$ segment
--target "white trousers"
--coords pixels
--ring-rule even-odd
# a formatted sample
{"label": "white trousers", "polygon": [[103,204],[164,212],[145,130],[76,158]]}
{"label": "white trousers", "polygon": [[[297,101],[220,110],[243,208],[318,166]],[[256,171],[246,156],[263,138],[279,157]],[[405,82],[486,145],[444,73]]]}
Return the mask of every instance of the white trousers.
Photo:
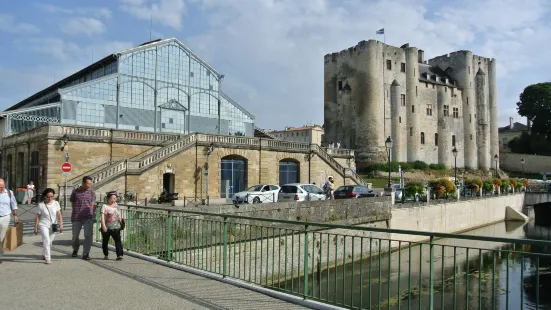
{"label": "white trousers", "polygon": [[51,259],[51,247],[53,240],[54,242],[55,233],[51,232],[51,227],[41,226],[39,226],[39,231],[42,239],[43,245],[43,254],[47,261]]}
{"label": "white trousers", "polygon": [[3,242],[9,226],[10,220],[11,215],[6,215],[8,216],[0,217],[0,257],[4,256],[3,255]]}

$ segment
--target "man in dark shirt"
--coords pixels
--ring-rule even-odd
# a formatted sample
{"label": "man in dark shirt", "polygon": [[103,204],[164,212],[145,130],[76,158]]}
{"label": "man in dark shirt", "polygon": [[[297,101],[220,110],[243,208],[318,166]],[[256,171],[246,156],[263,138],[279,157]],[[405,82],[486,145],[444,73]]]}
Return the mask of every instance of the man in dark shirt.
{"label": "man in dark shirt", "polygon": [[92,188],[93,181],[91,177],[85,176],[83,179],[82,186],[76,189],[74,189],[70,197],[70,200],[72,204],[72,213],[71,217],[72,225],[72,244],[73,250],[72,257],[77,257],[80,245],[79,235],[82,228],[84,228],[84,237],[85,239],[83,247],[83,260],[90,260],[89,255],[92,243],[93,227],[94,205],[96,199],[95,197],[95,193]]}

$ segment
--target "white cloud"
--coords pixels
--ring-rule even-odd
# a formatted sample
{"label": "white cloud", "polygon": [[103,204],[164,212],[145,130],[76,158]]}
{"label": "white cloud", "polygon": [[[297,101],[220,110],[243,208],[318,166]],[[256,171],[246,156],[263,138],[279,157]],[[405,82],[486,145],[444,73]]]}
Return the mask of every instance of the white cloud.
{"label": "white cloud", "polygon": [[550,14],[549,6],[545,0],[537,0],[522,2],[513,0],[497,1],[462,0],[444,3],[432,1],[392,0],[365,1],[359,0],[338,1],[332,0],[285,0],[271,1],[243,0],[237,1],[215,0],[196,0],[204,12],[205,19],[210,28],[185,40],[189,46],[227,76],[224,82],[224,89],[255,115],[259,126],[278,128],[309,120],[323,124],[323,56],[356,45],[360,40],[377,39],[382,41],[383,36],[375,36],[375,30],[385,27],[386,43],[397,46],[407,43],[425,50],[426,58],[432,57],[463,49],[468,49],[479,55],[498,58],[498,86],[503,83],[499,96],[500,114],[505,115],[516,112],[515,105],[518,95],[506,90],[524,88],[526,81],[519,73],[525,70],[551,70],[551,54],[546,53],[551,46],[551,28],[546,17]]}
{"label": "white cloud", "polygon": [[16,34],[36,34],[41,31],[35,26],[33,24],[17,22],[15,18],[11,15],[5,14],[0,13],[0,31]]}
{"label": "white cloud", "polygon": [[58,13],[74,15],[80,15],[91,16],[97,18],[111,18],[112,12],[108,8],[102,7],[93,8],[87,7],[64,8],[50,4],[37,3],[36,6],[41,9],[47,12],[52,13]]}
{"label": "white cloud", "polygon": [[118,0],[121,2],[120,6],[121,10],[126,12],[141,20],[148,20],[152,19],[154,23],[163,25],[178,30],[182,29],[183,17],[186,11],[185,0],[155,0],[151,1],[147,0]]}
{"label": "white cloud", "polygon": [[91,36],[103,33],[107,29],[103,22],[95,18],[81,17],[76,18],[72,18],[60,25],[60,28],[63,33],[70,35],[86,35]]}

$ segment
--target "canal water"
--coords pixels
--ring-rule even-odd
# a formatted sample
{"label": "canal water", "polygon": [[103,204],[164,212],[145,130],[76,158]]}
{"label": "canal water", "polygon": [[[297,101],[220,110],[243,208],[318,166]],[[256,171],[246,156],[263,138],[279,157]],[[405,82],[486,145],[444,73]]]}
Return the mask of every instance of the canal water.
{"label": "canal water", "polygon": [[[434,309],[551,309],[551,248],[532,245],[519,245],[456,239],[440,239],[434,241],[433,254],[433,296]],[[429,245],[413,244],[406,248],[389,254],[375,255],[370,258],[317,272],[309,277],[309,295],[316,299],[349,308],[364,309],[428,309],[430,300],[430,249]],[[525,224],[517,222],[501,222],[463,233],[469,235],[518,239],[530,239],[551,240],[551,227],[536,226],[533,220]],[[304,282],[304,278],[298,278],[284,284],[289,286],[300,287]],[[525,209],[526,214],[533,217],[533,210]],[[379,240],[383,243],[389,241]]]}

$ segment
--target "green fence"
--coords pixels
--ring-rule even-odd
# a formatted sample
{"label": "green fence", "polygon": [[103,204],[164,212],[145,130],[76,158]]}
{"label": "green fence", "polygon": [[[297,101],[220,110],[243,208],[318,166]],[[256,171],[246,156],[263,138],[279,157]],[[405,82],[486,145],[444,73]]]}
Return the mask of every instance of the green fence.
{"label": "green fence", "polygon": [[[367,227],[350,226],[267,219],[186,211],[170,211],[132,206],[123,206],[123,214],[127,225],[122,235],[125,249],[281,291],[326,303],[353,309],[517,309],[544,307],[551,297],[540,298],[540,293],[545,292],[540,283],[541,277],[547,275],[542,270],[551,269],[551,255],[545,254],[551,242],[538,240],[497,238],[480,236],[446,234]],[[101,242],[101,235],[96,233],[96,240]],[[414,242],[412,238],[427,240]]]}

